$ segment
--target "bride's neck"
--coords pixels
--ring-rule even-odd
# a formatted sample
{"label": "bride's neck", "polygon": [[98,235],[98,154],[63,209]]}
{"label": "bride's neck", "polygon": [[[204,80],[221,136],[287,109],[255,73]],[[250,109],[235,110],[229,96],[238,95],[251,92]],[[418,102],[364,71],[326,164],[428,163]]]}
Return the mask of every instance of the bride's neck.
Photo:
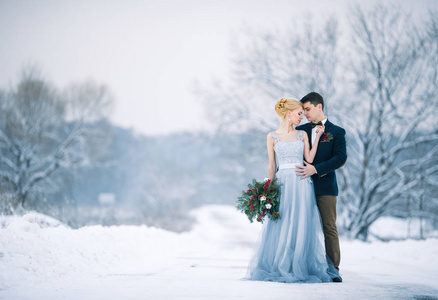
{"label": "bride's neck", "polygon": [[286,121],[282,123],[280,127],[277,131],[277,133],[290,133],[294,131],[295,131],[295,130],[292,125],[288,128],[288,121],[287,123]]}

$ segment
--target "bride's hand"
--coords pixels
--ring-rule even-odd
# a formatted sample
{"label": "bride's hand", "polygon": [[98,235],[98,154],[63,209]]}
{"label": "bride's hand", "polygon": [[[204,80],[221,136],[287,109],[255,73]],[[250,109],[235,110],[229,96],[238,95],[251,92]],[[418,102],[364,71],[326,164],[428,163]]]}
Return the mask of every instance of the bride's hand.
{"label": "bride's hand", "polygon": [[319,139],[321,137],[325,130],[325,128],[324,124],[317,126],[316,133],[317,138]]}

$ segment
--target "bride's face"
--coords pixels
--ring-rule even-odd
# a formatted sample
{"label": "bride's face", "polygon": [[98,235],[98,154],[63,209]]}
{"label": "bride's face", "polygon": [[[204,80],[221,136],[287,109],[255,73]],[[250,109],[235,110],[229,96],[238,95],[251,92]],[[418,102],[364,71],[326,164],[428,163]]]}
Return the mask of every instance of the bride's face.
{"label": "bride's face", "polygon": [[301,122],[303,118],[303,109],[304,108],[300,107],[292,111],[289,111],[291,122],[292,124],[298,126]]}

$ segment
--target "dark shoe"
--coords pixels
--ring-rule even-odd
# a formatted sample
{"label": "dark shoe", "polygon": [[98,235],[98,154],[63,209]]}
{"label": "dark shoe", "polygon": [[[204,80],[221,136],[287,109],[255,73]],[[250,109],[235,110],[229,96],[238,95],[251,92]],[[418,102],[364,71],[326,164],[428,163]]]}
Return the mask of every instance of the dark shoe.
{"label": "dark shoe", "polygon": [[340,276],[338,277],[332,278],[332,281],[335,282],[342,282],[342,278]]}

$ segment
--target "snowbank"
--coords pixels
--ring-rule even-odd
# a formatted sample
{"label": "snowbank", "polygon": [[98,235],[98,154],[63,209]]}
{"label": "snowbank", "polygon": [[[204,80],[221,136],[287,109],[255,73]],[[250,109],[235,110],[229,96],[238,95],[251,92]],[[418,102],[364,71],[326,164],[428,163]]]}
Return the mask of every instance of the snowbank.
{"label": "snowbank", "polygon": [[[0,217],[0,299],[190,299],[194,298],[207,299],[289,299],[292,294],[295,299],[362,299],[381,298],[406,299],[422,296],[437,296],[436,283],[438,279],[438,239],[367,243],[345,240],[341,241],[342,258],[341,271],[344,277],[344,284],[288,284],[242,281],[250,255],[261,225],[249,223],[245,216],[229,206],[211,205],[190,212],[199,220],[192,231],[180,234],[146,226],[118,226],[110,227],[94,226],[72,229],[58,221],[38,213],[30,213],[22,217]],[[271,297],[267,297],[267,289]]]}
{"label": "snowbank", "polygon": [[419,239],[421,235],[420,236],[421,226],[423,229],[423,237],[429,238],[431,237],[438,238],[438,231],[434,230],[432,224],[431,220],[421,220],[417,218],[413,218],[408,220],[399,218],[391,217],[382,217],[377,220],[371,225],[370,230],[371,236],[377,236],[382,239],[390,240],[399,239],[406,239],[410,238]]}

